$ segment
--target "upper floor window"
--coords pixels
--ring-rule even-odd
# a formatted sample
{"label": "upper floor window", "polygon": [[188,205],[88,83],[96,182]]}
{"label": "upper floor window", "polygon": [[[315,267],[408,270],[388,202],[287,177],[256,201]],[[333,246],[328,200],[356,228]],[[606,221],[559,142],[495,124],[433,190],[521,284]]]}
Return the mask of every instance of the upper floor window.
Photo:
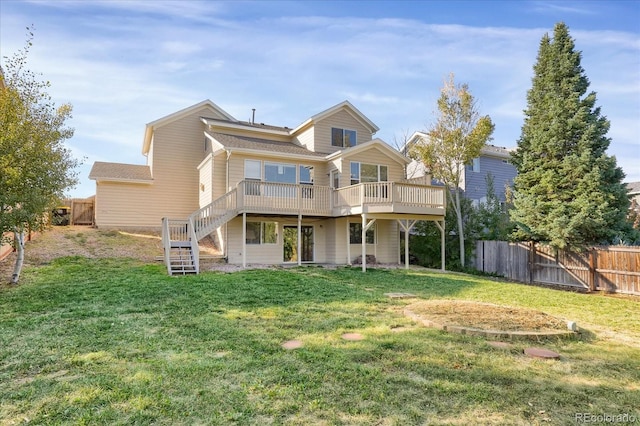
{"label": "upper floor window", "polygon": [[296,184],[296,166],[292,164],[278,163],[272,163],[264,162],[264,178],[265,182],[274,182],[287,183]]}
{"label": "upper floor window", "polygon": [[350,130],[338,128],[331,128],[332,146],[345,147],[349,147],[356,146],[357,142],[355,130]]}
{"label": "upper floor window", "polygon": [[262,180],[262,165],[261,161],[257,160],[250,160],[246,159],[245,162],[245,179],[252,180]]}
{"label": "upper floor window", "polygon": [[351,162],[351,186],[359,183],[374,182],[382,182],[388,180],[388,167],[385,165],[378,165],[355,162]]}
{"label": "upper floor window", "polygon": [[299,183],[304,184],[313,184],[314,180],[314,167],[312,166],[299,165]]}

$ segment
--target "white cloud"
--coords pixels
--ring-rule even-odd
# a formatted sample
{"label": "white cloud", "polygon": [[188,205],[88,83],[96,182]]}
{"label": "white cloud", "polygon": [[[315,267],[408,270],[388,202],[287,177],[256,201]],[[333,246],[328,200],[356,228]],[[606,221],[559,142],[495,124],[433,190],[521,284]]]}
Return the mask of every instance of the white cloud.
{"label": "white cloud", "polygon": [[[74,148],[102,161],[145,162],[140,152],[145,123],[208,98],[241,120],[250,118],[251,108],[256,108],[258,121],[293,127],[314,114],[347,98],[381,128],[378,136],[390,142],[400,133],[424,128],[431,119],[444,77],[454,71],[457,82],[466,82],[480,103],[481,113],[490,115],[496,124],[496,144],[512,147],[518,138],[539,41],[548,28],[476,27],[457,25],[434,25],[414,19],[386,19],[314,16],[237,18],[244,7],[261,6],[220,2],[37,2],[37,10],[28,4],[2,4],[0,33],[3,53],[14,51],[24,43],[24,27],[36,19],[36,35],[29,65],[45,73],[55,100],[74,104]],[[583,51],[583,65],[604,113],[612,121],[612,152],[625,160],[625,170],[639,163],[640,72],[640,36],[620,31],[581,31],[572,32],[578,50]]]}

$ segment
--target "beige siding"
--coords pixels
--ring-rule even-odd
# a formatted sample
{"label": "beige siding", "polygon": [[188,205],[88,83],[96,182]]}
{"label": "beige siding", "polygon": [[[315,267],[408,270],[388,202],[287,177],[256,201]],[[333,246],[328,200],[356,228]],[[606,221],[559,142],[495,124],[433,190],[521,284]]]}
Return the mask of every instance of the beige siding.
{"label": "beige siding", "polygon": [[351,114],[344,110],[340,110],[334,114],[321,120],[315,124],[314,139],[315,152],[331,153],[344,148],[331,146],[331,127],[339,128],[351,130],[355,130],[358,144],[364,143],[372,139],[372,134],[370,130],[364,126]]}
{"label": "beige siding", "polygon": [[[247,253],[247,264],[283,264],[283,235],[284,226],[297,226],[297,217],[293,216],[288,217],[247,217],[247,222],[271,221],[278,223],[278,238],[276,244],[252,244],[246,245]],[[241,215],[228,222],[228,262],[231,264],[242,264],[242,252],[243,248],[242,233],[242,217]],[[302,225],[314,226],[314,263],[327,263],[327,248],[325,226],[319,226],[325,222],[308,220],[303,218]]]}
{"label": "beige siding", "polygon": [[[347,264],[347,253],[348,232],[347,223],[361,223],[362,220],[360,216],[355,216],[347,218],[345,217],[322,221],[321,223],[325,233],[326,245],[325,243],[326,262],[333,264]],[[378,262],[394,264],[398,263],[399,236],[397,222],[394,220],[377,220],[375,225],[376,227],[376,244],[369,244],[366,246],[367,254],[375,255]],[[361,254],[361,244],[350,244],[350,259],[352,263]]]}
{"label": "beige siding", "polygon": [[199,188],[199,205],[201,208],[207,205],[213,201],[213,156],[208,156],[205,160],[200,166],[199,171],[199,177],[200,181]]}
{"label": "beige siding", "polygon": [[219,153],[214,157],[213,168],[213,175],[212,179],[213,185],[213,190],[212,195],[214,200],[220,197],[230,190],[227,186],[226,176],[227,170],[227,156],[226,152]]}
{"label": "beige siding", "polygon": [[197,167],[205,157],[203,138],[204,125],[200,120],[201,116],[216,116],[216,112],[205,105],[203,108],[162,125],[155,130],[148,161],[153,167],[153,184],[149,185],[103,182],[97,183],[96,198],[96,226],[109,227],[160,227],[162,216],[179,219],[186,218],[199,207],[199,192],[200,174]]}
{"label": "beige siding", "polygon": [[156,192],[151,185],[118,183],[114,182],[99,182],[96,186],[95,220],[97,228],[124,228],[151,227],[159,229],[161,224],[160,220],[163,216],[162,207],[155,205]]}
{"label": "beige siding", "polygon": [[309,126],[298,134],[295,138],[300,145],[304,146],[311,151],[315,151],[314,138],[315,130],[313,126]]}
{"label": "beige siding", "polygon": [[345,169],[348,173],[347,180],[344,184],[349,186],[350,182],[350,163],[351,161],[369,164],[380,165],[386,165],[388,168],[388,181],[392,181],[396,182],[402,180],[404,177],[404,169],[403,165],[392,159],[384,152],[374,146],[370,149],[350,156],[345,157],[348,161],[345,162]]}

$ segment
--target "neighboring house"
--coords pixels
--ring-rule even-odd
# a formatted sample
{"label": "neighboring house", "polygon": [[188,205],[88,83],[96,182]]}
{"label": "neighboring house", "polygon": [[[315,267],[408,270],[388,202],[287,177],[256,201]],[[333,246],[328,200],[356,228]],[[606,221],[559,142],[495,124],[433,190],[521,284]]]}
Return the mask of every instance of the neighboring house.
{"label": "neighboring house", "polygon": [[[492,174],[495,193],[502,203],[506,202],[506,188],[513,186],[513,181],[517,174],[515,167],[510,162],[511,154],[511,150],[506,148],[499,147],[492,145],[485,145],[482,149],[479,157],[473,159],[472,163],[465,166],[462,171],[460,187],[467,198],[472,200],[475,204],[486,201],[487,191],[487,175]],[[424,165],[413,159],[407,167],[407,176],[417,178],[425,175],[426,171]],[[406,144],[407,148],[423,139],[428,137],[425,133],[419,132],[415,132]]]}
{"label": "neighboring house", "polygon": [[237,120],[212,102],[207,100],[147,124],[141,152],[147,157],[147,165],[95,162],[89,177],[96,181],[95,222],[99,228],[160,228],[162,222],[165,258],[170,273],[178,271],[180,255],[186,264],[180,272],[198,272],[198,241],[211,234],[231,264],[259,263],[272,264],[309,262],[335,264],[350,264],[361,255],[373,254],[379,263],[400,263],[400,230],[410,230],[416,220],[432,220],[444,231],[445,195],[444,188],[406,182],[405,175],[408,159],[381,140],[372,138],[378,127],[346,100],[313,116],[295,128],[280,127]]}
{"label": "neighboring house", "polygon": [[635,199],[636,205],[640,206],[640,181],[637,182],[632,182],[626,183],[626,185],[628,189],[629,197],[632,204]]}

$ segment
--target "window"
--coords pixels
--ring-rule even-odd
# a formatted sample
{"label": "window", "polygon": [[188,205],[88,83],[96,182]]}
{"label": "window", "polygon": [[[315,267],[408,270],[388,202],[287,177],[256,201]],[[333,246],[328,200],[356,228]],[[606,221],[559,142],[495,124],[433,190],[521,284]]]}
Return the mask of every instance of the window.
{"label": "window", "polygon": [[257,160],[245,160],[245,179],[257,180],[261,180],[262,176],[261,171],[261,161]]}
{"label": "window", "polygon": [[245,160],[245,180],[247,181],[245,184],[245,195],[260,195],[260,183],[262,176],[261,171],[262,165],[261,161],[257,160]]}
{"label": "window", "polygon": [[480,159],[481,158],[477,157],[473,159],[471,166],[471,170],[474,172],[480,172]]}
{"label": "window", "polygon": [[313,184],[314,180],[314,170],[313,166],[308,166],[300,165],[299,168],[299,182],[302,184]]}
{"label": "window", "polygon": [[246,244],[275,244],[277,241],[277,222],[247,222],[246,227]]}
{"label": "window", "polygon": [[351,162],[351,185],[354,185],[360,183],[360,163],[356,162]]}
{"label": "window", "polygon": [[355,130],[350,130],[338,128],[332,128],[331,130],[332,142],[331,140],[333,146],[344,147],[349,147],[356,146],[357,142]]}
{"label": "window", "polygon": [[314,171],[313,166],[309,166],[299,165],[299,183],[306,186],[301,187],[301,194],[303,198],[313,198],[313,189],[312,187],[314,179]]}
{"label": "window", "polygon": [[296,184],[296,166],[292,164],[276,163],[269,163],[265,162],[264,167],[264,178],[265,182],[272,182],[287,183]]}
{"label": "window", "polygon": [[356,162],[351,162],[351,185],[369,182],[384,182],[388,180],[388,167],[384,165],[363,164]]}
{"label": "window", "polygon": [[339,188],[340,186],[340,175],[338,170],[336,169],[331,171],[331,180],[332,188],[335,189]]}
{"label": "window", "polygon": [[[350,239],[350,244],[362,244],[362,223],[349,223]],[[375,244],[375,223],[366,232],[366,244]]]}

